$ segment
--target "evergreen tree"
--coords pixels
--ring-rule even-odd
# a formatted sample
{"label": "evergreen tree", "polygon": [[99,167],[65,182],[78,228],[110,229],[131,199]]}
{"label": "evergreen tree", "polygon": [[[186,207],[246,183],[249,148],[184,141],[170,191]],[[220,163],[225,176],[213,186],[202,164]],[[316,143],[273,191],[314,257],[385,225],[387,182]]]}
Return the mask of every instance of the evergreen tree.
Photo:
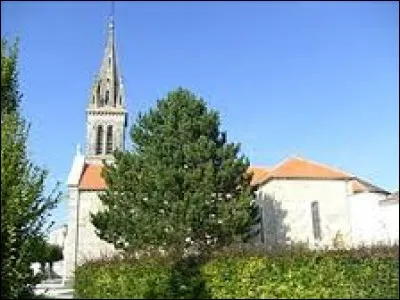
{"label": "evergreen tree", "polygon": [[157,101],[157,106],[144,115],[139,116],[131,131],[133,150],[129,152],[115,152],[115,163],[106,165],[102,172],[109,189],[99,196],[106,209],[92,216],[92,222],[96,228],[99,237],[114,244],[116,248],[128,250],[146,249],[160,247],[164,249],[176,248],[183,249],[191,245],[204,249],[204,246],[219,246],[247,238],[253,220],[251,202],[253,196],[250,185],[251,176],[246,172],[249,166],[248,158],[240,154],[240,144],[228,143],[226,133],[220,131],[220,122],[218,113],[207,108],[206,103],[187,90],[180,88],[168,94],[166,98]]}
{"label": "evergreen tree", "polygon": [[32,295],[32,288],[36,281],[30,266],[33,260],[33,250],[35,238],[44,234],[46,218],[50,210],[56,205],[60,196],[53,193],[44,197],[44,184],[47,172],[34,165],[27,156],[27,144],[28,128],[19,111],[20,95],[18,88],[17,73],[17,46],[8,47],[7,42],[2,39],[1,78],[1,164],[1,280],[1,298],[10,299],[27,297]]}

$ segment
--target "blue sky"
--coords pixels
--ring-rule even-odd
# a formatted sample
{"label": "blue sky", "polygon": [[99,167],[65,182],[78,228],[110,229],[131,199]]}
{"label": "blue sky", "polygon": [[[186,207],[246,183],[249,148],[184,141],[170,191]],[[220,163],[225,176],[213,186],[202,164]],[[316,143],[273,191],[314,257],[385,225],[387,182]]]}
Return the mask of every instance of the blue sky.
{"label": "blue sky", "polygon": [[[339,168],[360,176],[390,190],[398,189],[399,171],[399,3],[393,2],[116,2],[115,9],[117,50],[127,92],[130,126],[140,111],[144,112],[169,91],[179,86],[188,88],[208,102],[209,106],[220,111],[223,129],[227,131],[229,140],[241,142],[243,151],[254,165],[272,166],[292,153]],[[49,190],[57,180],[62,183],[62,189],[66,191],[65,183],[78,142],[83,145],[85,141],[85,110],[94,76],[99,68],[105,45],[110,2],[7,2],[1,1],[1,33],[8,38],[20,37],[20,76],[24,113],[32,123],[30,135],[30,152],[34,161],[50,171],[48,186]],[[53,216],[58,225],[67,221],[65,198]]]}

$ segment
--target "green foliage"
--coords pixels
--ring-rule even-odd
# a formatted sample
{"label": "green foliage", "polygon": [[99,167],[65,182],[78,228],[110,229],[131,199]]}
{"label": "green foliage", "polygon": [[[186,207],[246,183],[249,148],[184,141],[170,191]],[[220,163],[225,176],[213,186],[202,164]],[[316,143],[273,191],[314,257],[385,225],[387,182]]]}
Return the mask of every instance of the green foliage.
{"label": "green foliage", "polygon": [[123,261],[118,259],[110,260],[105,260],[101,261],[91,261],[82,266],[79,266],[75,272],[75,279],[74,284],[75,296],[93,298],[113,298],[117,299],[128,298],[162,298],[167,293],[170,268],[171,264],[167,260],[153,259],[148,259],[139,261],[131,260],[127,260]]}
{"label": "green foliage", "polygon": [[108,188],[100,198],[106,209],[92,216],[92,221],[100,238],[112,243],[119,249],[133,250],[163,247],[164,249],[193,247],[200,248],[228,244],[236,239],[240,240],[247,237],[253,221],[251,204],[252,194],[250,184],[251,176],[246,173],[249,163],[247,158],[240,154],[240,145],[227,142],[226,133],[220,131],[219,113],[208,109],[205,102],[187,90],[179,88],[157,102],[157,106],[144,115],[140,115],[131,132],[133,143],[133,152],[115,153],[115,164],[109,165],[104,170],[104,175]]}
{"label": "green foliage", "polygon": [[399,267],[398,246],[393,247],[377,247],[347,250],[314,252],[303,249],[295,248],[278,251],[269,251],[259,248],[228,248],[214,253],[206,258],[194,257],[184,258],[155,256],[137,259],[115,259],[89,262],[77,268],[75,280],[75,296],[86,298],[147,298],[193,299],[204,298],[313,298],[399,298]]}
{"label": "green foliage", "polygon": [[18,111],[21,96],[18,89],[17,57],[18,51],[18,44],[17,40],[12,46],[9,46],[7,41],[3,38],[1,41],[1,115],[10,113]]}
{"label": "green foliage", "polygon": [[219,254],[218,258],[213,259],[203,267],[203,275],[207,284],[207,289],[213,298],[348,298],[395,298],[399,296],[398,289],[398,247],[388,254],[386,248],[381,251],[365,251],[365,249],[346,251],[308,252],[304,251],[284,251],[271,256],[264,256],[257,252],[239,255],[235,252],[223,255]]}
{"label": "green foliage", "polygon": [[30,268],[33,257],[35,238],[43,234],[46,218],[50,210],[54,208],[60,197],[53,193],[44,197],[44,184],[47,172],[31,163],[27,155],[27,143],[28,129],[19,112],[19,95],[17,83],[16,62],[16,45],[8,50],[6,42],[2,40],[2,76],[1,103],[2,107],[1,114],[1,251],[2,268],[1,295],[5,299],[26,297],[32,294],[32,285],[37,282]]}
{"label": "green foliage", "polygon": [[[63,252],[60,246],[48,243],[42,236],[37,236],[32,239],[33,246],[31,256],[32,262],[36,262],[40,263],[41,272],[37,275],[42,280],[50,278],[54,278],[54,276],[58,276],[53,270],[53,263],[59,261],[63,259]],[[49,264],[49,268],[46,273],[46,266],[47,262]]]}
{"label": "green foliage", "polygon": [[32,249],[33,251],[31,257],[32,262],[37,262],[43,264],[47,263],[48,261],[48,245],[44,237],[42,236],[37,236],[31,239],[33,248]]}
{"label": "green foliage", "polygon": [[60,246],[48,243],[42,236],[38,236],[33,239],[34,247],[33,246],[32,260],[33,262],[46,263],[51,263],[59,261],[63,259],[63,252],[61,247]]}
{"label": "green foliage", "polygon": [[47,262],[51,263],[55,262],[60,261],[63,259],[63,253],[62,248],[58,245],[48,244],[47,257]]}

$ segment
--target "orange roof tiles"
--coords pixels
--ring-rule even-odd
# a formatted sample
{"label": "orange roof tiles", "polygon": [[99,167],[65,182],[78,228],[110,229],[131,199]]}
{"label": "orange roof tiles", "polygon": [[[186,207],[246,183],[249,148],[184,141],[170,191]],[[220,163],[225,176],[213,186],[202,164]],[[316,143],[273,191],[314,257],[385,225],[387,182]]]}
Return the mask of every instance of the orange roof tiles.
{"label": "orange roof tiles", "polygon": [[251,181],[251,185],[256,185],[259,183],[265,181],[268,176],[269,169],[268,168],[260,167],[249,167],[248,171],[249,173],[253,173],[253,176]]}
{"label": "orange roof tiles", "polygon": [[254,173],[253,178],[251,184],[256,185],[262,183],[270,179],[275,178],[299,178],[322,179],[348,179],[353,177],[352,175],[312,161],[297,157],[289,157],[271,169],[256,167],[250,167],[249,170]]}
{"label": "orange roof tiles", "polygon": [[368,188],[357,180],[352,180],[351,183],[351,185],[353,193],[359,193],[368,191]]}
{"label": "orange roof tiles", "polygon": [[106,184],[102,176],[101,177],[101,172],[103,167],[102,165],[92,164],[88,164],[86,163],[81,177],[79,185],[79,189],[84,190],[103,190],[106,188]]}
{"label": "orange roof tiles", "polygon": [[270,177],[279,178],[312,178],[316,179],[320,178],[327,179],[340,179],[353,177],[348,174],[319,163],[313,162],[312,161],[297,157],[291,157],[278,164],[270,173]]}
{"label": "orange roof tiles", "polygon": [[[355,176],[322,164],[314,162],[298,157],[289,157],[277,165],[273,168],[257,167],[249,167],[248,172],[252,172],[253,176],[251,181],[251,185],[259,185],[273,178],[297,178],[320,179],[353,179],[351,183],[353,192],[355,193],[367,191],[368,189],[363,183],[359,182]],[[103,165],[91,164],[86,163],[80,180],[79,189],[84,190],[103,190],[106,188],[106,184],[101,175]]]}

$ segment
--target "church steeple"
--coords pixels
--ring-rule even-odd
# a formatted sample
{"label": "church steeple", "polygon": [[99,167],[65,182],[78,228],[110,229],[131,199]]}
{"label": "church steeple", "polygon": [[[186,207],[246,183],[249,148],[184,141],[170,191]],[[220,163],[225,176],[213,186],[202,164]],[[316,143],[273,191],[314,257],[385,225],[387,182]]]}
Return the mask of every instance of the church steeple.
{"label": "church steeple", "polygon": [[108,28],[108,35],[107,42],[100,70],[95,81],[92,93],[92,99],[88,107],[93,108],[114,107],[115,108],[124,106],[124,94],[122,82],[118,69],[115,40],[114,25],[113,17],[110,17]]}
{"label": "church steeple", "polygon": [[86,155],[89,160],[100,162],[103,158],[112,159],[112,153],[116,148],[120,149],[124,149],[124,145],[126,121],[125,98],[123,83],[119,72],[117,60],[115,40],[115,29],[113,17],[110,17],[108,25],[108,33],[106,46],[100,68],[93,85],[87,111],[87,128]]}

